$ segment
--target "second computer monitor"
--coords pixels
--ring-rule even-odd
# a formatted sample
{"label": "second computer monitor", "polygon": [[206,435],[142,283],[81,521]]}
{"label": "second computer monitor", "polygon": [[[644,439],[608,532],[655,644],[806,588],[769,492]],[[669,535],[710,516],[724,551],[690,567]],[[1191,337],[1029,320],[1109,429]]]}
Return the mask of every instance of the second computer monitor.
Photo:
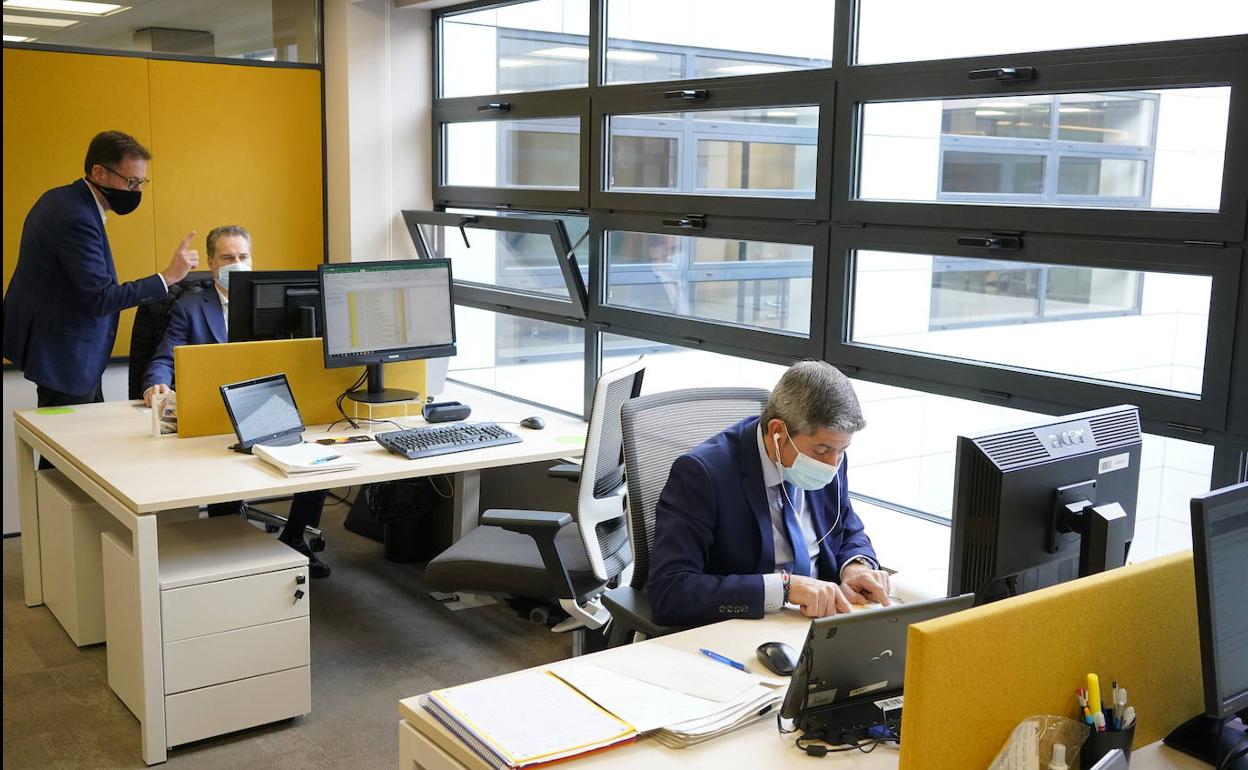
{"label": "second computer monitor", "polygon": [[418,260],[325,264],[320,266],[325,367],[330,368],[364,365],[368,366],[368,387],[365,392],[352,394],[352,398],[363,401],[384,402],[412,398],[413,394],[400,391],[385,391],[382,379],[382,365],[386,363],[456,355],[456,345],[450,259]]}
{"label": "second computer monitor", "polygon": [[315,270],[300,271],[235,271],[230,276],[230,291],[228,334],[229,342],[318,337],[321,331],[318,275]]}

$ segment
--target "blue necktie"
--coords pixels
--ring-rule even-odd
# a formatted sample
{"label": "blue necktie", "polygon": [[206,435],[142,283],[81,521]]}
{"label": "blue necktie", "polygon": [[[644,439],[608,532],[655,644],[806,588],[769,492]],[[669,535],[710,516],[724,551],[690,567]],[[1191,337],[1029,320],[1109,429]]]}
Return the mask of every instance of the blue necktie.
{"label": "blue necktie", "polygon": [[806,576],[811,576],[811,564],[804,536],[792,502],[796,494],[796,490],[792,484],[786,481],[783,485],[782,496],[782,509],[785,526],[794,556],[791,573]]}

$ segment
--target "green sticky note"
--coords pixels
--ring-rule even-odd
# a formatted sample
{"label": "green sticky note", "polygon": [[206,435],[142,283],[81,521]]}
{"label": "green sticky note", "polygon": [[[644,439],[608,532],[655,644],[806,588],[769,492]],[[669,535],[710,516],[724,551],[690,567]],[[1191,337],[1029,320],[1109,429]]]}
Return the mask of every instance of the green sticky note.
{"label": "green sticky note", "polygon": [[40,408],[36,410],[36,414],[67,414],[75,411],[73,408],[65,406],[60,406],[58,407],[50,407]]}
{"label": "green sticky note", "polygon": [[560,443],[572,445],[579,445],[584,443],[584,437],[577,435],[567,435],[558,437],[557,441]]}

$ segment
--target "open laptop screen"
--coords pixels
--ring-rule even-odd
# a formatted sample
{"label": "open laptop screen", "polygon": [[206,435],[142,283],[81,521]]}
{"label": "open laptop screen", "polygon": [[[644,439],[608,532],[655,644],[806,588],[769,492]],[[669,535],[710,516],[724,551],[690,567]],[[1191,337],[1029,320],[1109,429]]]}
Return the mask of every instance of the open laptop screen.
{"label": "open laptop screen", "polygon": [[288,383],[284,373],[252,380],[221,386],[222,395],[241,447],[246,448],[259,444],[290,444],[292,436],[296,444],[304,427]]}

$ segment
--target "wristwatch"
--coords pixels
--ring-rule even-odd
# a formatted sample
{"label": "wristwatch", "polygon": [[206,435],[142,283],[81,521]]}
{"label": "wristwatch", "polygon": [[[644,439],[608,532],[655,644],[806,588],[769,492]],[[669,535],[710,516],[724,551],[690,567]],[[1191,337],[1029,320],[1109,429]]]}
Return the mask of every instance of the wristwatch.
{"label": "wristwatch", "polygon": [[790,600],[791,574],[786,570],[782,570],[781,572],[783,591],[783,604],[788,604]]}

